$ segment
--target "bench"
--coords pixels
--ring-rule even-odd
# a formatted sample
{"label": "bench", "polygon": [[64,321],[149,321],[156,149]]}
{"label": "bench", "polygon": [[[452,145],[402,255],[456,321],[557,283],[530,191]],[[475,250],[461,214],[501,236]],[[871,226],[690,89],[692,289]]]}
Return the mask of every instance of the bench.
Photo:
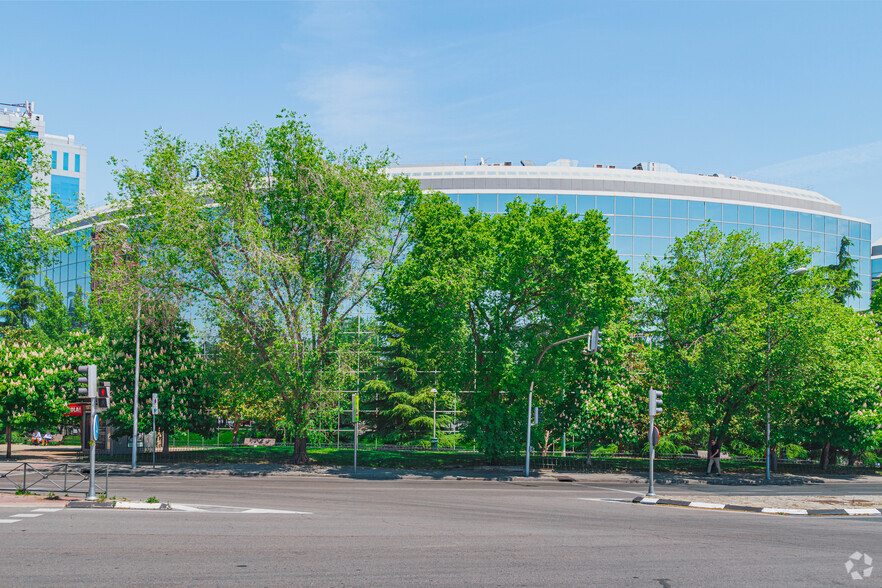
{"label": "bench", "polygon": [[245,446],[258,447],[268,447],[276,445],[276,439],[272,438],[245,438],[243,443]]}

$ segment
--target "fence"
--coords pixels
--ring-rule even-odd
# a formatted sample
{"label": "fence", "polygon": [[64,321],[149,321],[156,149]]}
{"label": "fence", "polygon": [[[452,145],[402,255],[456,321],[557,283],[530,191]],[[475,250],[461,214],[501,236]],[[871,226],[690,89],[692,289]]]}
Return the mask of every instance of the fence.
{"label": "fence", "polygon": [[[0,467],[12,466],[0,471],[0,492],[14,492],[18,493],[35,492],[51,492],[57,494],[66,494],[77,493],[88,494],[89,488],[89,464],[43,463],[17,462],[13,464],[2,464]],[[95,492],[101,494],[107,494],[110,467],[106,465],[102,468],[96,467]],[[103,478],[104,486],[100,487],[101,478]],[[98,474],[103,468],[103,475]]]}

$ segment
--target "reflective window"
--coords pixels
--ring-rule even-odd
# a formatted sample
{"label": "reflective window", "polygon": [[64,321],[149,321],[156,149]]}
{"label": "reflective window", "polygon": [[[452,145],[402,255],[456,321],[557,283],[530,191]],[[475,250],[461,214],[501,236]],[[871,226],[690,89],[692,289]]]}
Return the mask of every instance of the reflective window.
{"label": "reflective window", "polygon": [[558,207],[563,208],[565,207],[568,213],[573,213],[577,212],[577,199],[576,195],[566,195],[562,194],[558,195],[557,204]]}
{"label": "reflective window", "polygon": [[478,194],[478,209],[483,212],[488,213],[497,213],[497,194]]}
{"label": "reflective window", "polygon": [[860,223],[856,221],[849,221],[850,229],[849,236],[853,239],[859,239],[861,231]]}
{"label": "reflective window", "polygon": [[865,258],[861,258],[858,263],[858,271],[861,276],[868,275],[870,271],[870,267],[869,260]]}
{"label": "reflective window", "polygon": [[861,223],[861,234],[860,238],[869,241],[871,238],[871,225],[866,223]]}
{"label": "reflective window", "polygon": [[498,206],[500,212],[505,212],[506,208],[506,204],[512,203],[517,199],[517,195],[513,194],[500,194],[498,197]]}
{"label": "reflective window", "polygon": [[596,208],[596,197],[593,195],[578,195],[577,199],[578,213],[583,214],[587,212]]}
{"label": "reflective window", "polygon": [[820,252],[814,252],[812,255],[812,264],[818,266],[823,265],[824,259],[824,253]]}
{"label": "reflective window", "polygon": [[793,241],[793,243],[798,242],[798,238],[797,229],[785,228],[784,231],[785,240]]}
{"label": "reflective window", "polygon": [[687,222],[685,219],[673,218],[675,219],[671,219],[671,237],[683,237],[688,233]]}
{"label": "reflective window", "polygon": [[553,194],[539,194],[534,196],[527,202],[534,203],[537,199],[540,201],[546,206],[550,208],[557,205],[557,195]]}
{"label": "reflective window", "polygon": [[770,226],[777,227],[784,227],[784,211],[779,209],[770,209]]}
{"label": "reflective window", "polygon": [[743,224],[739,223],[738,226],[738,231],[741,232],[751,231],[753,229],[753,225],[749,224]]}
{"label": "reflective window", "polygon": [[688,204],[689,219],[704,220],[705,218],[705,202],[689,201]]}
{"label": "reflective window", "polygon": [[[689,220],[688,223],[688,228],[689,232],[700,229],[702,225],[705,221],[701,220]],[[691,207],[690,210],[691,212]]]}
{"label": "reflective window", "polygon": [[737,231],[737,223],[722,222],[722,233],[727,234],[732,233]]}
{"label": "reflective window", "polygon": [[799,215],[799,221],[798,227],[801,231],[804,230],[812,230],[812,216],[810,213],[800,212]]}
{"label": "reflective window", "polygon": [[634,198],[634,214],[637,216],[652,216],[652,200],[649,198]]}
{"label": "reflective window", "polygon": [[708,220],[717,221],[722,221],[722,207],[721,203],[707,203],[706,208],[706,214],[705,218]]}
{"label": "reflective window", "polygon": [[459,197],[459,202],[460,206],[464,212],[468,212],[469,208],[477,208],[477,194],[461,194]]}
{"label": "reflective window", "polygon": [[614,249],[620,253],[629,254],[633,253],[633,237],[627,236],[617,235],[614,240]]}
{"label": "reflective window", "polygon": [[664,238],[653,238],[652,243],[652,255],[656,257],[663,257],[668,249],[670,243],[670,239]]}
{"label": "reflective window", "polygon": [[597,196],[597,209],[601,212],[605,214],[613,214],[615,207],[615,200],[613,196]]}
{"label": "reflective window", "polygon": [[860,253],[859,253],[861,257],[870,257],[871,247],[869,241],[860,241]]}
{"label": "reflective window", "polygon": [[634,235],[649,236],[652,234],[652,218],[648,217],[634,217]]}
{"label": "reflective window", "polygon": [[652,220],[653,230],[653,236],[668,237],[670,236],[670,220],[667,218],[661,218],[657,217]]}
{"label": "reflective window", "polygon": [[796,212],[787,210],[789,211],[785,211],[785,220],[784,227],[790,229],[798,229],[798,216]]}
{"label": "reflective window", "polygon": [[634,246],[633,253],[639,255],[647,255],[651,254],[651,238],[647,237],[634,237]]}
{"label": "reflective window", "polygon": [[653,216],[658,217],[671,217],[671,203],[669,199],[663,198],[657,198],[653,200]]}
{"label": "reflective window", "polygon": [[825,234],[824,233],[812,232],[812,241],[811,243],[812,247],[817,248],[820,250],[823,250]]}
{"label": "reflective window", "polygon": [[825,232],[830,234],[835,233],[837,229],[837,225],[835,217],[825,217]]}
{"label": "reflective window", "polygon": [[615,233],[618,235],[634,235],[634,217],[630,216],[617,216],[615,219]]}
{"label": "reflective window", "polygon": [[738,209],[737,205],[729,204],[723,204],[723,215],[722,220],[726,222],[737,222],[738,218]]}
{"label": "reflective window", "polygon": [[675,218],[687,218],[688,216],[687,210],[688,206],[687,201],[683,200],[671,200],[671,216]]}
{"label": "reflective window", "polygon": [[769,209],[757,207],[755,210],[755,224],[765,226],[769,225]]}
{"label": "reflective window", "polygon": [[772,242],[782,242],[784,239],[784,229],[777,227],[771,227],[769,233],[771,243]]}
{"label": "reflective window", "polygon": [[624,197],[620,196],[616,198],[616,214],[621,215],[633,215],[634,209],[633,197]]}
{"label": "reflective window", "polygon": [[882,258],[878,258],[871,261],[871,273],[874,278],[879,276],[882,272]]}
{"label": "reflective window", "polygon": [[824,219],[822,215],[814,214],[812,217],[812,230],[818,232],[825,232]]}
{"label": "reflective window", "polygon": [[841,236],[848,235],[848,220],[844,219],[837,219],[837,234]]}
{"label": "reflective window", "polygon": [[837,253],[833,252],[824,252],[824,260],[823,265],[834,265],[838,263]]}
{"label": "reflective window", "polygon": [[798,230],[798,241],[802,243],[807,246],[811,246],[812,239],[812,235],[811,231],[805,230]]}
{"label": "reflective window", "polygon": [[839,237],[833,234],[829,234],[825,236],[824,250],[830,252],[837,252],[839,247]]}
{"label": "reflective window", "polygon": [[752,206],[740,205],[738,207],[738,223],[754,224],[754,209]]}
{"label": "reflective window", "polygon": [[756,226],[754,230],[759,236],[761,242],[765,243],[769,243],[770,232],[769,227],[765,226]]}

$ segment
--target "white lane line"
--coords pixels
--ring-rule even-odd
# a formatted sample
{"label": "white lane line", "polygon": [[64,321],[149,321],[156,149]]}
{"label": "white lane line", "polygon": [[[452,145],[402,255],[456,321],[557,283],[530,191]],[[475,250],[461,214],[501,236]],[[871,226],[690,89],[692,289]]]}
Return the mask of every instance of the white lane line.
{"label": "white lane line", "polygon": [[20,514],[9,515],[12,517],[21,518],[32,518],[42,516],[42,513],[22,513]]}
{"label": "white lane line", "polygon": [[635,495],[645,495],[645,492],[639,492],[623,490],[616,489],[589,485],[587,487],[600,489],[608,491],[612,491],[630,494]]}
{"label": "white lane line", "polygon": [[201,505],[169,503],[171,510],[176,510],[190,512],[212,513],[225,514],[285,514],[308,515],[314,514],[312,512],[257,508],[240,507],[216,505]]}
{"label": "white lane line", "polygon": [[253,508],[242,511],[242,514],[308,514],[312,514],[311,512],[295,511],[278,510],[272,509]]}
{"label": "white lane line", "polygon": [[9,523],[20,522],[20,519],[0,519],[0,524],[5,523]]}
{"label": "white lane line", "polygon": [[47,513],[50,512],[57,512],[63,510],[65,510],[61,508],[38,508],[33,510],[33,512]]}
{"label": "white lane line", "polygon": [[578,500],[593,501],[605,502],[626,503],[630,503],[630,500],[622,498],[595,498],[579,497]]}

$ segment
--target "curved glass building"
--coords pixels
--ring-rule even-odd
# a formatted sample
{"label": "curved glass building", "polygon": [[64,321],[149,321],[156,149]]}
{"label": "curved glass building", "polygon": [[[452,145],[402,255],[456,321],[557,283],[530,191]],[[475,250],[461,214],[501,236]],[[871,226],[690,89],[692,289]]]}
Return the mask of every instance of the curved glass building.
{"label": "curved glass building", "polygon": [[565,206],[568,211],[581,214],[595,208],[607,217],[611,233],[611,245],[634,271],[648,258],[662,256],[675,237],[680,237],[707,221],[715,222],[723,231],[754,230],[765,243],[789,240],[817,249],[813,259],[815,265],[835,264],[842,236],[847,236],[853,242],[849,253],[856,259],[861,285],[860,297],[850,301],[851,305],[860,310],[868,308],[871,289],[871,226],[865,220],[844,216],[840,205],[816,192],[718,175],[683,174],[665,164],[642,163],[629,170],[609,166],[579,167],[571,160],[559,160],[541,167],[523,160],[520,164],[438,165],[395,166],[389,173],[405,174],[420,181],[423,188],[445,192],[466,211],[471,208],[491,214],[505,211],[505,204],[520,196],[525,202],[541,198],[550,206]]}

